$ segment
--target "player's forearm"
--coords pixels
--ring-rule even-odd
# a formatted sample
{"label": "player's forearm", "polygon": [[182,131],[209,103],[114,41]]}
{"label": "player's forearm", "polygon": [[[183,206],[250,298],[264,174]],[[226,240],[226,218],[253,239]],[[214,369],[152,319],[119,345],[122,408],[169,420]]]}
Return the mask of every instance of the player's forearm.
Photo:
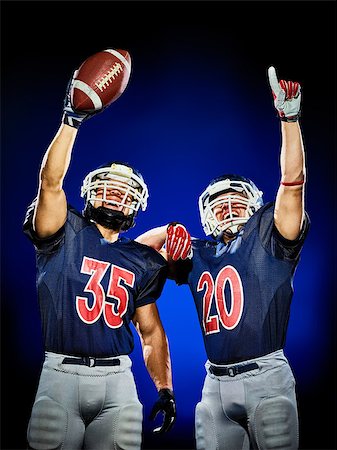
{"label": "player's forearm", "polygon": [[158,251],[161,250],[165,242],[167,234],[167,225],[162,226],[154,228],[137,237],[135,240],[145,245],[147,245],[153,248]]}
{"label": "player's forearm", "polygon": [[58,190],[62,189],[63,180],[70,164],[71,154],[77,133],[77,129],[64,124],[62,124],[46,152],[41,165],[40,176],[41,189],[50,190]]}
{"label": "player's forearm", "polygon": [[293,240],[298,237],[302,228],[304,217],[304,192],[305,170],[305,160],[301,132],[298,122],[294,122],[288,123],[282,122],[282,145],[280,161],[281,165],[281,183],[277,195],[275,204],[274,219],[275,225],[281,235],[288,240]]}
{"label": "player's forearm", "polygon": [[[298,122],[281,122],[282,143],[280,159],[281,171],[281,183],[294,183],[303,181],[305,178],[305,160],[303,142],[300,127]],[[296,184],[293,186],[301,186]]]}
{"label": "player's forearm", "polygon": [[172,383],[172,377],[171,362],[168,341],[166,336],[163,330],[158,329],[150,335],[142,338],[143,355],[145,364],[148,371],[158,391],[161,389],[166,388],[173,390]]}

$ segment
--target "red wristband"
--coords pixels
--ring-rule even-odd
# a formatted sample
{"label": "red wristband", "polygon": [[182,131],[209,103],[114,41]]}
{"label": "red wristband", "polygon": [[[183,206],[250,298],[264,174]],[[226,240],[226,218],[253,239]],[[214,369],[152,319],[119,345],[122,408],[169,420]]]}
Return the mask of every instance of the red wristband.
{"label": "red wristband", "polygon": [[303,180],[299,181],[289,182],[281,182],[282,185],[286,186],[290,186],[303,185],[305,181]]}

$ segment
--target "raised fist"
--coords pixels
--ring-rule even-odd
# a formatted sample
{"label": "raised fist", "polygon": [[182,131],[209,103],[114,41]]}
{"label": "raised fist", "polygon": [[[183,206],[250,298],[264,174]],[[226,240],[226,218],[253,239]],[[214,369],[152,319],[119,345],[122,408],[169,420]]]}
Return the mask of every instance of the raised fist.
{"label": "raised fist", "polygon": [[279,83],[276,73],[275,69],[272,65],[268,70],[268,74],[270,86],[271,87],[274,99],[274,105],[282,121],[292,122],[296,122],[298,119],[300,114],[301,98],[301,85],[297,82],[281,80]]}

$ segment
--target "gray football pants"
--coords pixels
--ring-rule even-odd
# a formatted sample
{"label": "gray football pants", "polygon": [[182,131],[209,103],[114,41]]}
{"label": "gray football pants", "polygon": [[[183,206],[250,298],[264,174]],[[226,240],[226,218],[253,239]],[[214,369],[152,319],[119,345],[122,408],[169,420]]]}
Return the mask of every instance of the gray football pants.
{"label": "gray football pants", "polygon": [[[281,349],[263,357],[246,361],[240,364],[256,362],[260,368],[234,376],[225,375],[216,376],[209,371],[210,364],[208,360],[205,365],[207,373],[204,384],[201,401],[196,405],[195,424],[197,450],[220,450],[265,449],[298,449],[298,418],[294,376],[287,360]],[[231,367],[236,365],[216,366],[217,367]]]}
{"label": "gray football pants", "polygon": [[125,355],[117,357],[121,361],[119,366],[99,366],[92,367],[77,365],[62,364],[64,355],[47,352],[41,374],[38,388],[27,431],[27,437],[30,448],[38,450],[50,450],[54,449],[71,450],[83,449],[100,450],[139,450],[141,445],[143,409],[139,400],[131,368],[132,363],[129,357]]}

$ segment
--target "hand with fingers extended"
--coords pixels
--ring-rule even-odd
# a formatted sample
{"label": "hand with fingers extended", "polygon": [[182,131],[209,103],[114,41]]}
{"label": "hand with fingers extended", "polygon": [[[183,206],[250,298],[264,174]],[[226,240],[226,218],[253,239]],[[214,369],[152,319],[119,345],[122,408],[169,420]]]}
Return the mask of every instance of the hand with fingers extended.
{"label": "hand with fingers extended", "polygon": [[191,242],[191,237],[185,226],[180,223],[176,222],[171,222],[167,228],[167,233],[165,245],[167,254],[171,257],[173,261],[180,259],[184,260],[192,257],[193,253]]}
{"label": "hand with fingers extended", "polygon": [[272,65],[268,70],[268,75],[270,87],[271,87],[274,99],[274,105],[282,121],[291,122],[296,122],[300,116],[301,98],[301,85],[297,82],[281,80],[279,83],[276,73],[275,69]]}
{"label": "hand with fingers extended", "polygon": [[152,433],[165,433],[169,431],[172,427],[176,419],[176,406],[173,391],[167,388],[159,390],[158,394],[159,396],[157,400],[154,404],[150,414],[150,420],[154,420],[160,411],[163,413],[164,417],[162,425],[154,429]]}

